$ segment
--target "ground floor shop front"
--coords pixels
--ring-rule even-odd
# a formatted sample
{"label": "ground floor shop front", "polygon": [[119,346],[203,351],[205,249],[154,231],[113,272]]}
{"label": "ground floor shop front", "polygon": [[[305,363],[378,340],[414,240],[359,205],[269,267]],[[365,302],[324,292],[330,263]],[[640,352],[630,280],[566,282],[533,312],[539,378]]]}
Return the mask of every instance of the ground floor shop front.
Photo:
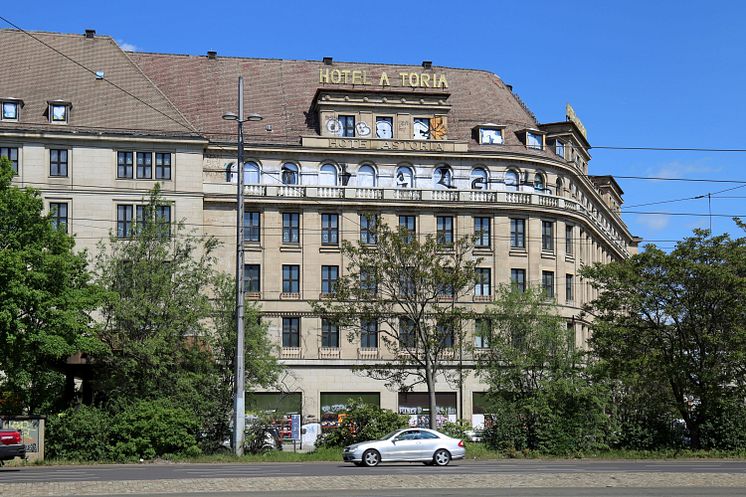
{"label": "ground floor shop front", "polygon": [[[295,414],[301,414],[304,424],[316,422],[320,423],[322,431],[333,429],[342,421],[351,402],[358,401],[394,411],[407,416],[410,426],[426,426],[429,422],[429,399],[425,388],[421,385],[414,386],[410,391],[392,390],[386,387],[385,382],[369,378],[359,371],[355,371],[350,367],[327,367],[289,366],[279,389],[250,393],[247,397],[247,412],[271,413],[279,417],[286,417]],[[437,423],[454,422],[460,419],[468,421],[476,430],[483,427],[487,409],[486,396],[487,386],[476,377],[473,369],[466,369],[460,376],[463,382],[450,382],[441,377],[436,385]]]}

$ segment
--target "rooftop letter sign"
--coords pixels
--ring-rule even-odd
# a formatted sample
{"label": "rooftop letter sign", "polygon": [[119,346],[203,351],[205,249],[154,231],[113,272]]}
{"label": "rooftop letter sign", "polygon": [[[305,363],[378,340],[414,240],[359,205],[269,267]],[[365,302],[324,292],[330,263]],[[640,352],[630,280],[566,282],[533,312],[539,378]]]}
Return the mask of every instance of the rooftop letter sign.
{"label": "rooftop letter sign", "polygon": [[368,86],[393,87],[428,88],[439,88],[444,89],[448,88],[448,84],[445,74],[440,73],[422,72],[397,72],[390,75],[386,72],[382,72],[376,75],[370,74],[365,70],[319,68],[319,84],[346,84]]}

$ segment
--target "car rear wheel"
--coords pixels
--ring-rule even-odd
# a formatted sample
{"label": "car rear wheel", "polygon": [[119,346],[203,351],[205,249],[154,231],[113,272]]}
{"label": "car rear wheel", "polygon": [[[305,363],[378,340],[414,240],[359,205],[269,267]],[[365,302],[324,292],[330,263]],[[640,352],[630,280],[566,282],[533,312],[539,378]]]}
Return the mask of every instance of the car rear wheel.
{"label": "car rear wheel", "polygon": [[451,459],[451,455],[447,450],[443,449],[438,449],[434,454],[433,459],[433,463],[438,466],[444,466],[448,465]]}
{"label": "car rear wheel", "polygon": [[365,466],[372,467],[377,466],[380,462],[380,452],[371,449],[364,452],[362,457],[362,461]]}

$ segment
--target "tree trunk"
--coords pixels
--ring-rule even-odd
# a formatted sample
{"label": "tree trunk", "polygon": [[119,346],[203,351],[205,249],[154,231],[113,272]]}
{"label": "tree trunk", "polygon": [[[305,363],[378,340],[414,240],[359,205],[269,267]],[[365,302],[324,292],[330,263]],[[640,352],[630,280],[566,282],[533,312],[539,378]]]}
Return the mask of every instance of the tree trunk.
{"label": "tree trunk", "polygon": [[437,415],[437,407],[435,387],[435,380],[433,368],[429,360],[426,360],[426,380],[428,393],[430,414],[429,412],[429,429],[437,429],[436,417]]}

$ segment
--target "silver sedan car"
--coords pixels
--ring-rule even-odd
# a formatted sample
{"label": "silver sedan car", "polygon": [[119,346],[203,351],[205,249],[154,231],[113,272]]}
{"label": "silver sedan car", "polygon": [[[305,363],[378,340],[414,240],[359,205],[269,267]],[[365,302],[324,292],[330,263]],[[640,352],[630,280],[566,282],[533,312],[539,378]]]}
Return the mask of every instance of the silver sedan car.
{"label": "silver sedan car", "polygon": [[419,428],[397,430],[388,434],[380,439],[363,442],[344,447],[343,457],[345,462],[351,462],[359,466],[375,466],[382,462],[422,462],[427,465],[446,466],[452,460],[465,458],[465,448],[462,440],[452,438],[435,430]]}

